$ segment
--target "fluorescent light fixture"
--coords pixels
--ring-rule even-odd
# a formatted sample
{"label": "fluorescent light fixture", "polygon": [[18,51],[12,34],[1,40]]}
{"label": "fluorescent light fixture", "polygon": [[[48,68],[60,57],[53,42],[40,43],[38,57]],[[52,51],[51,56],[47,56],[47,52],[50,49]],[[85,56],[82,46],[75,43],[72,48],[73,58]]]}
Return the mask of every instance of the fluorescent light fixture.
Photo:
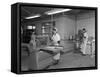
{"label": "fluorescent light fixture", "polygon": [[33,30],[34,29],[37,27],[33,26]]}
{"label": "fluorescent light fixture", "polygon": [[29,19],[36,18],[42,16],[39,14],[31,16],[25,18],[25,19]]}
{"label": "fluorescent light fixture", "polygon": [[69,11],[72,9],[55,9],[50,11],[45,12],[45,14],[50,15],[59,13]]}
{"label": "fluorescent light fixture", "polygon": [[27,26],[27,29],[32,29],[32,26]]}

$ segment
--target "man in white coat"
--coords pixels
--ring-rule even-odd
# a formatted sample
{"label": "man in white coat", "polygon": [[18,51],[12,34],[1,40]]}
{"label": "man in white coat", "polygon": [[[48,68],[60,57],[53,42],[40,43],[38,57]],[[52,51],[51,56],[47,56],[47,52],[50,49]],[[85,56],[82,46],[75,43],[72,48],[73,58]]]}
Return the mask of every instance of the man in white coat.
{"label": "man in white coat", "polygon": [[[52,41],[54,46],[57,47],[55,46],[59,46],[60,42],[61,39],[59,34],[58,33],[56,28],[54,28],[53,31]],[[56,55],[53,56],[54,64],[58,64],[58,63],[60,59],[60,52],[58,51]]]}
{"label": "man in white coat", "polygon": [[81,45],[81,52],[84,54],[82,55],[86,55],[86,49],[88,40],[88,36],[87,32],[85,28],[83,28],[83,41]]}

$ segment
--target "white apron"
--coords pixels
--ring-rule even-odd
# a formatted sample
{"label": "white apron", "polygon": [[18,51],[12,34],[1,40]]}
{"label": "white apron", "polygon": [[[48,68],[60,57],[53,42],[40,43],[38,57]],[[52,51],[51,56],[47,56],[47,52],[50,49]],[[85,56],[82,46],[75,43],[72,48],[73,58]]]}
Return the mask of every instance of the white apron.
{"label": "white apron", "polygon": [[[53,43],[56,47],[57,46],[59,45],[58,42],[59,40],[60,42],[60,36],[57,32],[54,36],[53,34],[52,41],[53,39]],[[59,60],[60,58],[60,53],[58,53],[52,58],[55,60]]]}
{"label": "white apron", "polygon": [[85,37],[83,40],[82,44],[81,45],[81,52],[84,54],[86,54],[86,50],[88,39],[88,34],[86,33],[84,33],[84,37]]}

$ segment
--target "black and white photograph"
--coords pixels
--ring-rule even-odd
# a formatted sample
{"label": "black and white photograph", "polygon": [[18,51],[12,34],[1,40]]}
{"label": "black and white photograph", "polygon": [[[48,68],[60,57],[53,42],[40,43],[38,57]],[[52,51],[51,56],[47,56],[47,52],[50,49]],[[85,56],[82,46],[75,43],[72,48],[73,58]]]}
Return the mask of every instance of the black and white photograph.
{"label": "black and white photograph", "polygon": [[90,67],[94,67],[95,65],[95,10],[76,9],[65,8],[39,7],[34,7],[22,6],[21,9],[21,69],[22,71],[37,70],[53,69],[68,68]]}
{"label": "black and white photograph", "polygon": [[[16,12],[18,12],[16,14],[12,16],[12,21],[14,21],[13,19],[15,15],[16,21],[15,19],[16,24],[13,22],[15,24],[16,28],[12,29],[12,31],[16,31],[17,35],[12,33],[14,38],[18,41],[14,42],[16,43],[16,45],[12,44],[12,48],[14,48],[14,46],[17,50],[15,54],[14,55],[14,51],[12,54],[12,58],[17,52],[17,57],[14,58],[18,61],[15,61],[13,57],[12,62],[12,71],[16,69],[20,71],[19,73],[22,72],[27,72],[31,71],[36,72],[36,71],[41,72],[42,71],[47,72],[45,71],[64,70],[74,70],[81,69],[79,70],[86,69],[97,69],[97,23],[97,8],[95,7],[85,7],[65,6],[40,4],[26,4],[22,3],[17,6],[13,6],[18,9],[17,10],[13,8],[15,11],[12,11],[12,15],[13,14]],[[18,67],[14,67],[13,63],[16,63],[16,65],[14,65]],[[16,37],[14,37],[14,36],[18,36]],[[17,45],[17,49],[16,47]]]}

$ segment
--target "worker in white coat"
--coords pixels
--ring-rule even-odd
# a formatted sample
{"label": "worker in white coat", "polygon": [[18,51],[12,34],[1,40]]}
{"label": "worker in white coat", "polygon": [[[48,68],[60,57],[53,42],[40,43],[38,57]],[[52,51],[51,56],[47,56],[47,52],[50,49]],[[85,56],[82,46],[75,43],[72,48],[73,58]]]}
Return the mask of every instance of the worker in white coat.
{"label": "worker in white coat", "polygon": [[83,30],[83,40],[81,46],[81,52],[84,54],[82,55],[86,55],[86,49],[88,40],[88,36],[87,32],[85,28],[83,28],[82,32]]}
{"label": "worker in white coat", "polygon": [[[59,46],[60,42],[61,39],[59,34],[58,33],[56,28],[54,28],[53,31],[52,41],[54,46]],[[60,59],[60,52],[58,51],[56,55],[53,56],[54,64],[58,64],[58,63]]]}
{"label": "worker in white coat", "polygon": [[60,42],[60,36],[57,32],[57,29],[55,29],[57,28],[53,29],[53,37],[52,35],[53,45],[54,45],[58,46]]}

